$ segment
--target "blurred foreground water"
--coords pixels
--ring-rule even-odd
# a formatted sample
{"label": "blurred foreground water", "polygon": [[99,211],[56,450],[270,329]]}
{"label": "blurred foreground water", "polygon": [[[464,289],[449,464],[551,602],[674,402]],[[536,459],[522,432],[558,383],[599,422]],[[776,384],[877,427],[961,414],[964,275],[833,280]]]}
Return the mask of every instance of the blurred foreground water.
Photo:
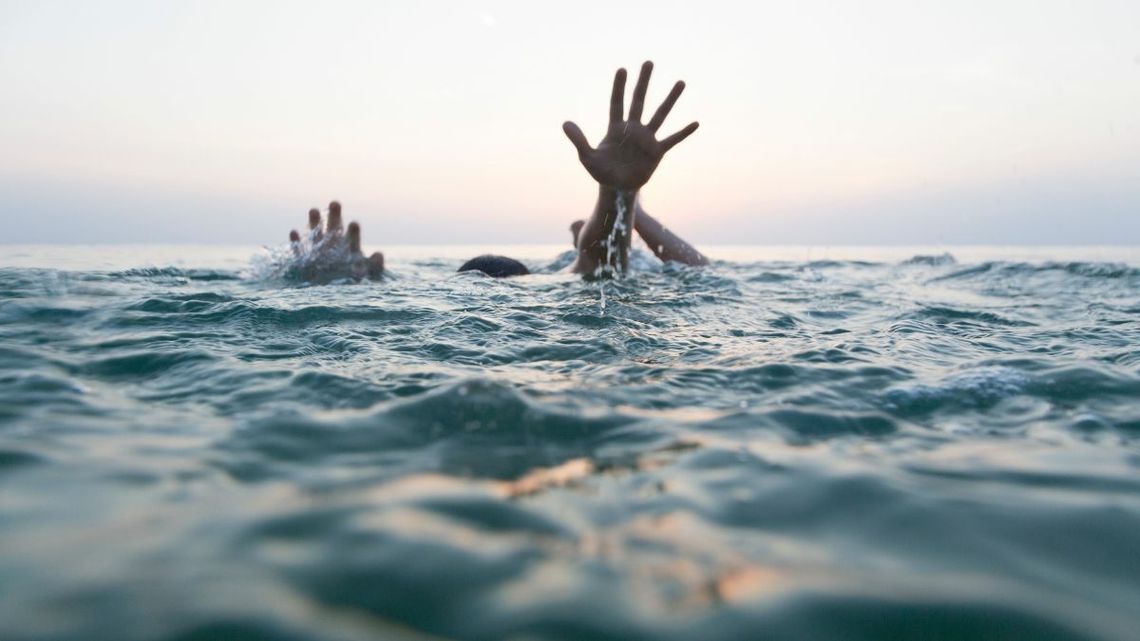
{"label": "blurred foreground water", "polygon": [[558,271],[569,259],[560,247],[499,248],[542,273],[508,281],[452,272],[482,248],[388,248],[393,277],[377,283],[306,286],[281,282],[249,248],[133,247],[0,247],[0,640],[402,639],[1079,639],[1132,640],[1140,629],[1140,251],[1133,249],[707,248],[716,265],[705,270],[664,266],[642,255],[640,272],[603,286]]}

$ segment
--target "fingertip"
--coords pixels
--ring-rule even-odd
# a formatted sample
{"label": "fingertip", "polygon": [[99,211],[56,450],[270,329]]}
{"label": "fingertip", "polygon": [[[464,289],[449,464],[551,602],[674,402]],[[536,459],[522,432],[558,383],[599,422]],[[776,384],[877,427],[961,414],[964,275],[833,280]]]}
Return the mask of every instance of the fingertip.
{"label": "fingertip", "polygon": [[382,276],[384,271],[384,255],[380,252],[375,252],[368,257],[369,271],[369,276],[372,278],[378,278]]}
{"label": "fingertip", "polygon": [[697,130],[699,126],[698,122],[694,121],[682,129],[662,141],[665,150],[670,149],[684,140]]}
{"label": "fingertip", "polygon": [[350,251],[354,253],[359,253],[361,250],[361,230],[359,224],[354,221],[347,226],[347,239]]}
{"label": "fingertip", "polygon": [[563,131],[567,137],[580,154],[585,153],[590,149],[589,143],[585,136],[578,126],[573,121],[568,121],[563,124]]}
{"label": "fingertip", "polygon": [[328,217],[326,227],[327,231],[337,231],[343,228],[342,215],[340,204],[336,201],[332,201],[329,206]]}
{"label": "fingertip", "polygon": [[572,235],[572,244],[577,248],[579,239],[580,233],[585,224],[585,220],[576,220],[570,224],[569,230]]}

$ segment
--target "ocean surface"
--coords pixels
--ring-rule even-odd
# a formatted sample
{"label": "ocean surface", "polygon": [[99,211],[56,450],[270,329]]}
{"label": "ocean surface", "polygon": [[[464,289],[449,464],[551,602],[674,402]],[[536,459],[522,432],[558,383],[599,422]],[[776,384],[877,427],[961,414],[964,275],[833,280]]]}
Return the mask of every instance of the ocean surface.
{"label": "ocean surface", "polygon": [[0,639],[7,641],[496,639],[537,640],[1134,640],[1140,637],[1140,250],[1133,248],[704,248],[715,263],[705,270],[662,265],[643,253],[629,278],[599,285],[559,271],[570,261],[564,247],[498,247],[540,273],[506,281],[453,271],[484,248],[385,248],[392,275],[384,281],[307,286],[281,279],[272,255],[251,247],[0,247]]}

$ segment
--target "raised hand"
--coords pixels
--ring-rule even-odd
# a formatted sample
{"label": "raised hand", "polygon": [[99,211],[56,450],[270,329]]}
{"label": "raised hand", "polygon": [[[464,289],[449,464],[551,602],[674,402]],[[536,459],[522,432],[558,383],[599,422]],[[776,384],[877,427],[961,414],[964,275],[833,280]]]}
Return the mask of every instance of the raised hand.
{"label": "raised hand", "polygon": [[344,229],[340,202],[332,201],[329,206],[328,222],[322,226],[321,211],[315,208],[308,211],[309,236],[311,248],[307,255],[303,250],[302,237],[295,229],[291,231],[289,237],[294,256],[306,263],[300,267],[305,280],[326,281],[344,277],[365,278],[380,278],[385,270],[383,253],[375,252],[365,259],[361,245],[361,228],[355,221],[348,225],[346,234]]}
{"label": "raised hand", "polygon": [[694,122],[677,132],[661,140],[656,139],[657,133],[685,87],[684,81],[678,81],[648,123],[641,122],[649,80],[654,64],[647,60],[642,66],[633,94],[627,119],[623,115],[626,78],[627,74],[624,68],[617,71],[614,78],[610,106],[610,115],[607,133],[597,148],[592,148],[581,130],[575,123],[568,121],[563,125],[564,132],[578,151],[579,159],[590,174],[600,185],[623,191],[636,191],[647,183],[666,152],[696,131],[700,123]]}

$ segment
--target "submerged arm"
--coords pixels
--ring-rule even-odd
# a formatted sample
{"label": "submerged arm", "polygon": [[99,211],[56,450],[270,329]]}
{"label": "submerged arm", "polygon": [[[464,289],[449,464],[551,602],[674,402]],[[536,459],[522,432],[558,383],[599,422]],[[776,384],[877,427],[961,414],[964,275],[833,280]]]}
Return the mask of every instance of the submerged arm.
{"label": "submerged arm", "polygon": [[648,246],[661,261],[673,261],[692,266],[703,266],[709,263],[708,259],[693,246],[675,234],[646,212],[638,205],[636,209],[635,226],[637,232]]}
{"label": "submerged arm", "polygon": [[577,234],[578,256],[573,268],[575,272],[599,276],[614,275],[624,270],[628,262],[628,254],[634,226],[637,191],[617,190],[600,184],[598,198],[593,213]]}

